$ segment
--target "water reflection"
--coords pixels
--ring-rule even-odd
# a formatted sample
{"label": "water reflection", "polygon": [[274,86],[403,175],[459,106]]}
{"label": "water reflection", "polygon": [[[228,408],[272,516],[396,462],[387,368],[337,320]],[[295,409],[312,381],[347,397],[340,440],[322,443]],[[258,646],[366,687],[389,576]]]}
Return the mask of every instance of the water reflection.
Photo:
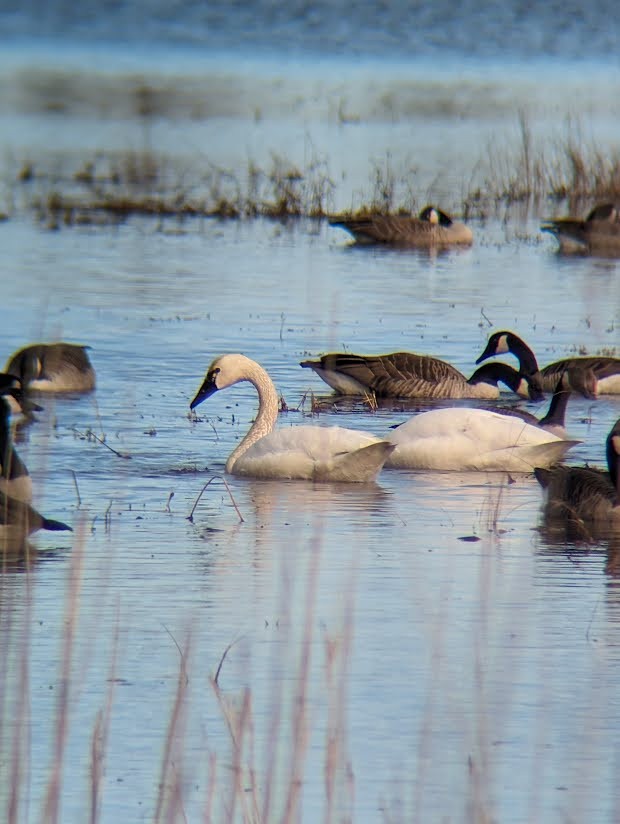
{"label": "water reflection", "polygon": [[543,522],[539,530],[541,538],[539,550],[541,555],[558,556],[571,560],[576,558],[605,557],[604,572],[611,577],[620,579],[620,528],[609,527],[568,520],[564,518],[556,518],[544,517]]}

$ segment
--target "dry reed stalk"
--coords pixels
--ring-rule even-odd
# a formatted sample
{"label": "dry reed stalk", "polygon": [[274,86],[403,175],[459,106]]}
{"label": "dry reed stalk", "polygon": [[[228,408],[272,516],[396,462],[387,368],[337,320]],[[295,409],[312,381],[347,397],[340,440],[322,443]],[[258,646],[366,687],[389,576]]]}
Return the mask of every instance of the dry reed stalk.
{"label": "dry reed stalk", "polygon": [[193,524],[193,515],[202,496],[206,490],[214,480],[219,480],[223,483],[227,490],[232,503],[239,518],[239,522],[243,524],[244,520],[237,505],[231,490],[225,478],[215,475],[206,482],[198,496],[187,519]]}
{"label": "dry reed stalk", "polygon": [[91,765],[90,772],[91,776],[90,795],[90,824],[96,824],[99,818],[102,794],[101,790],[104,774],[104,761],[109,734],[115,682],[116,678],[116,667],[118,651],[120,616],[118,601],[117,604],[116,617],[112,657],[108,677],[108,686],[106,700],[103,708],[98,712],[91,739]]}
{"label": "dry reed stalk", "polygon": [[185,817],[183,810],[183,752],[181,744],[186,721],[187,703],[187,693],[189,682],[186,666],[191,647],[191,636],[189,631],[182,652],[172,713],[169,720],[160,773],[159,788],[154,817],[154,822],[158,824],[165,821],[173,822],[178,820],[176,815],[180,810],[184,821]]}
{"label": "dry reed stalk", "polygon": [[71,673],[75,635],[77,627],[85,545],[84,527],[82,523],[75,537],[69,569],[69,588],[66,601],[61,677],[57,703],[56,728],[53,759],[43,809],[43,820],[48,824],[56,824],[58,820],[63,766],[68,729],[71,695]]}
{"label": "dry reed stalk", "polygon": [[[3,641],[2,670],[4,674],[0,696],[0,758],[1,760],[3,733],[2,722],[5,717],[12,717],[14,721],[13,740],[10,759],[10,789],[6,814],[6,824],[18,824],[20,817],[20,803],[21,793],[24,788],[24,775],[29,775],[30,751],[29,745],[30,707],[29,701],[30,691],[30,641],[33,597],[31,576],[26,571],[26,595],[24,620],[18,628],[20,637],[14,648],[19,650],[19,678],[17,686],[17,706],[5,716],[4,708],[6,681],[9,671],[8,662],[9,640],[12,634],[14,611],[9,609],[9,625],[1,629]],[[5,605],[2,589],[0,584],[0,604]]]}
{"label": "dry reed stalk", "polygon": [[[338,639],[333,639],[325,635],[324,642],[326,665],[326,676],[328,696],[327,740],[325,749],[324,780],[326,804],[323,824],[331,824],[335,821],[349,822],[353,820],[352,815],[354,796],[354,775],[346,752],[347,704],[349,677],[349,667],[353,640],[355,601],[355,585],[357,578],[357,567],[348,578],[348,584],[343,600],[342,633]],[[347,793],[348,815],[344,811],[345,802],[338,804],[337,793],[339,786]]]}

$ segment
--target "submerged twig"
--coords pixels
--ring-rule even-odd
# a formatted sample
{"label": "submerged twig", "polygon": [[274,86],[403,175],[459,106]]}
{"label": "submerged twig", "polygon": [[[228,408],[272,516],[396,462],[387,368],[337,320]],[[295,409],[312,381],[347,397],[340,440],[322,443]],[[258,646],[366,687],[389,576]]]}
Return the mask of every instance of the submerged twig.
{"label": "submerged twig", "polygon": [[196,508],[202,496],[210,484],[215,480],[221,480],[226,487],[232,503],[237,513],[240,522],[244,522],[244,518],[242,516],[226,480],[221,476],[215,475],[206,482],[198,496],[187,519],[193,523],[193,516]]}
{"label": "submerged twig", "polygon": [[126,459],[131,459],[131,455],[124,454],[119,452],[110,446],[102,439],[98,436],[91,430],[87,433],[83,433],[78,430],[74,428],[74,432],[79,436],[87,439],[92,436],[95,440],[107,448],[116,455],[121,458]]}
{"label": "submerged twig", "polygon": [[221,656],[215,675],[212,680],[212,683],[217,687],[219,687],[218,681],[221,670],[225,660],[232,647],[241,639],[237,638],[228,644]]}
{"label": "submerged twig", "polygon": [[76,474],[74,470],[70,470],[70,471],[72,475],[76,492],[78,503],[78,509],[81,505],[81,497],[79,491],[78,485],[77,478]]}

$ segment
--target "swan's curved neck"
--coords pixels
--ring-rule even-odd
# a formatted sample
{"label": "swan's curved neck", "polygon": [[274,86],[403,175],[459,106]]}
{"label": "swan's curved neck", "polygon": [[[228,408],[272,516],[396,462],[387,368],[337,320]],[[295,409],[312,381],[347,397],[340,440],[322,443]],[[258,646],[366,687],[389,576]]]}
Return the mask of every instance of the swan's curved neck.
{"label": "swan's curved neck", "polygon": [[227,460],[226,467],[227,472],[231,473],[236,462],[252,445],[273,430],[277,420],[279,403],[276,389],[271,379],[265,370],[257,364],[252,364],[247,367],[241,380],[249,381],[256,389],[258,393],[259,404],[258,413],[252,425],[246,435],[233,451]]}

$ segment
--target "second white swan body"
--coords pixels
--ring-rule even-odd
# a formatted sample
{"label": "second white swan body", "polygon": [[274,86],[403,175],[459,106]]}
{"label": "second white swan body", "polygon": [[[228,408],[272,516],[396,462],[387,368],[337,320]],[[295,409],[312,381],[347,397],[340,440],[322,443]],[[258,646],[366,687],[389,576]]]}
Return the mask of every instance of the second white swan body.
{"label": "second white swan body", "polygon": [[456,407],[429,411],[414,416],[392,431],[389,440],[397,446],[386,462],[386,467],[435,470],[532,472],[535,467],[550,466],[560,461],[570,447],[578,442],[563,439],[518,418],[482,409]]}

